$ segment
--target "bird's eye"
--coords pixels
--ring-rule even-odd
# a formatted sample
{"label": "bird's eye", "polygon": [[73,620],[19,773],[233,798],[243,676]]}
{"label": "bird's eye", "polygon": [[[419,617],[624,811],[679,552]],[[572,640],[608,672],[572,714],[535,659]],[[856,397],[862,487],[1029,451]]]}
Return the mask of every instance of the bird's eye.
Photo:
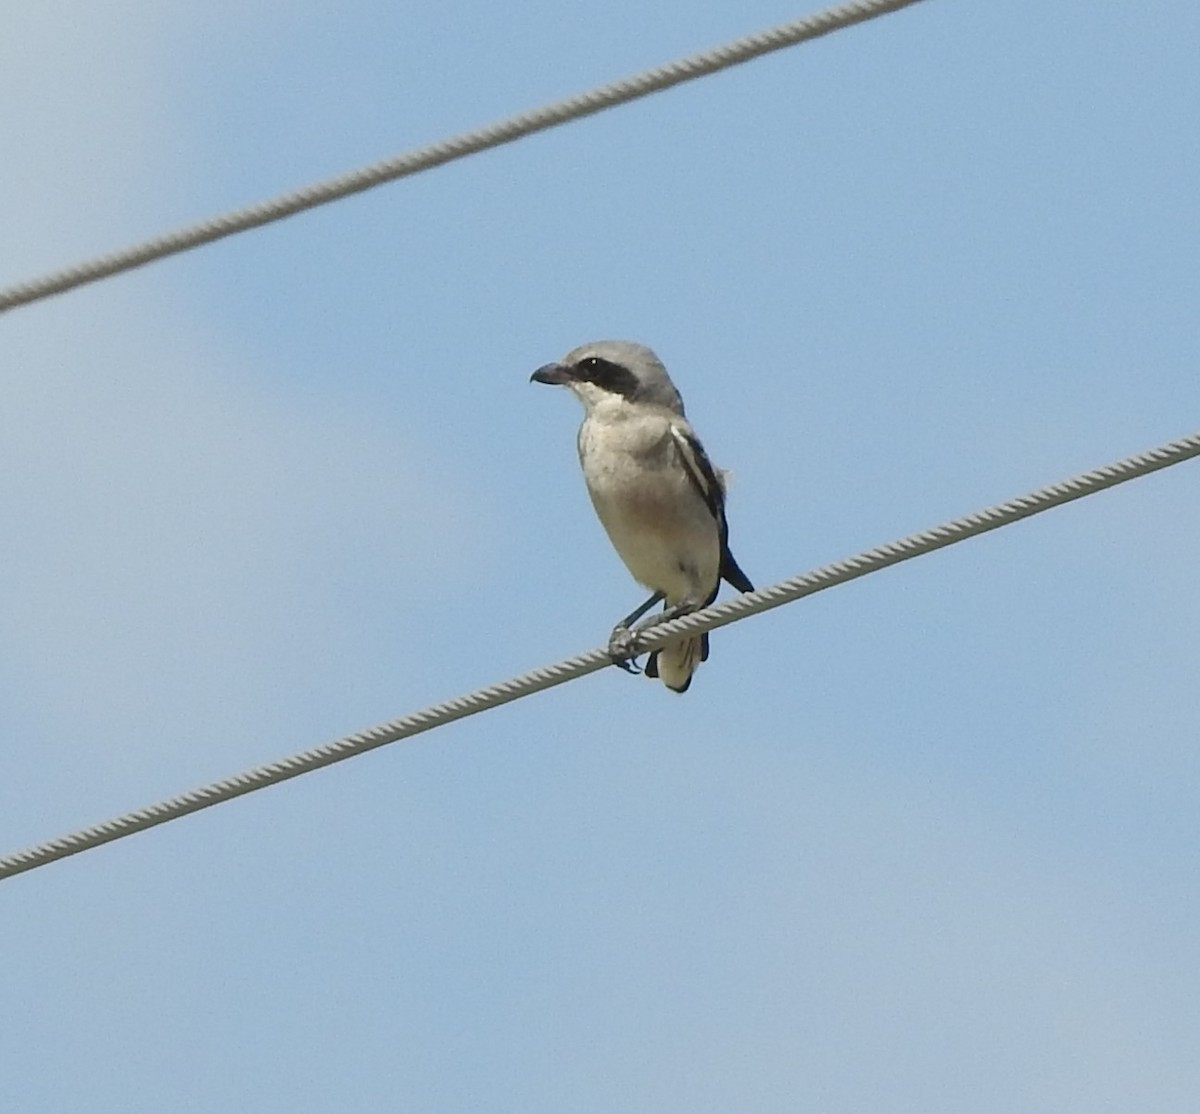
{"label": "bird's eye", "polygon": [[575,365],[577,377],[590,382],[596,382],[602,373],[605,361],[595,356],[580,359]]}

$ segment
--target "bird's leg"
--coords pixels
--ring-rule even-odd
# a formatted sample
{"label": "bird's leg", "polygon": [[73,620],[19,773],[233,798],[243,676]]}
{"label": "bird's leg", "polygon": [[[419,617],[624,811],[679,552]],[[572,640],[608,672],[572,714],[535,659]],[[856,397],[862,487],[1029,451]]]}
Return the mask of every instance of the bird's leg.
{"label": "bird's leg", "polygon": [[660,613],[633,627],[628,626],[663,598],[663,593],[657,593],[644,604],[619,624],[610,637],[608,650],[614,664],[628,672],[636,672],[634,651],[637,636],[662,624],[683,617],[705,607],[705,600],[698,596],[688,596],[676,604],[666,608]]}
{"label": "bird's leg", "polygon": [[628,629],[649,610],[664,599],[664,593],[656,592],[637,608],[619,622],[614,629],[619,630]]}
{"label": "bird's leg", "polygon": [[650,609],[664,599],[663,593],[657,592],[618,623],[611,633],[608,648],[613,663],[627,672],[634,673],[638,671],[633,650],[633,636],[630,627]]}
{"label": "bird's leg", "polygon": [[642,632],[692,613],[704,606],[703,600],[699,597],[688,596],[677,604],[666,608],[660,613],[640,624],[635,628],[632,633]]}

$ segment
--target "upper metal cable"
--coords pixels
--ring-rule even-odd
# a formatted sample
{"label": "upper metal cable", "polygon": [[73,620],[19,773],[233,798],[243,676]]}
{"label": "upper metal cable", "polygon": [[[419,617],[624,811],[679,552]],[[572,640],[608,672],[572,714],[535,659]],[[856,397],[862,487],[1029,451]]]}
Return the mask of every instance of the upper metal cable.
{"label": "upper metal cable", "polygon": [[[597,649],[352,735],[271,763],[0,859],[0,880],[217,804],[591,673],[610,663],[607,650]],[[638,652],[656,648],[682,635],[711,630],[981,534],[1200,455],[1199,433],[1040,489],[1022,497],[977,512],[762,589],[707,608],[644,633],[638,638]]]}
{"label": "upper metal cable", "polygon": [[916,0],[855,0],[545,106],[240,210],[236,210],[94,259],[0,289],[0,313],[281,219],[348,196],[646,96],[920,2]]}

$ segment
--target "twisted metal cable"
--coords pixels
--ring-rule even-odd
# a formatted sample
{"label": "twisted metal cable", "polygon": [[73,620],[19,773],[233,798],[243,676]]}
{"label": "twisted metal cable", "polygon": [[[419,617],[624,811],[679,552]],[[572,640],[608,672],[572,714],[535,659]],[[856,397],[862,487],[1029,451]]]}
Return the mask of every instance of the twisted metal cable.
{"label": "twisted metal cable", "polygon": [[[338,740],[253,769],[0,859],[0,879],[10,877],[234,798],[595,672],[611,663],[606,649],[596,649]],[[703,610],[645,632],[637,638],[639,652],[662,646],[680,635],[711,630],[973,537],[1200,455],[1200,437],[1198,433],[952,521]]]}
{"label": "twisted metal cable", "polygon": [[0,312],[40,300],[355,194],[611,108],[921,2],[917,0],[856,0],[644,72],[507,119],[286,194],[261,203],[227,213],[126,248],[0,290]]}
{"label": "twisted metal cable", "polygon": [[1200,455],[1200,432],[1037,490],[1026,495],[964,516],[784,581],[770,587],[738,596],[655,628],[635,640],[638,653],[657,648],[679,636],[716,629],[746,617],[764,612],[835,586],[993,530]]}
{"label": "twisted metal cable", "polygon": [[0,880],[18,874],[298,776],[566,682],[610,665],[607,650],[595,650],[475,691],[274,762],[268,763],[0,859]]}

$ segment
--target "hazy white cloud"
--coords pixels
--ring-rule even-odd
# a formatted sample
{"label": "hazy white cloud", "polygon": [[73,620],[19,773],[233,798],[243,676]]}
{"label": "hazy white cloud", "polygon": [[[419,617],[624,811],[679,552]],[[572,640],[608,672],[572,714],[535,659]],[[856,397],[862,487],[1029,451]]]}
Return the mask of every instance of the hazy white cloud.
{"label": "hazy white cloud", "polygon": [[[399,622],[418,582],[434,589],[452,574],[468,536],[452,479],[413,464],[431,446],[415,443],[392,415],[374,415],[301,388],[211,333],[211,325],[183,317],[177,300],[157,299],[153,282],[121,279],[8,314],[0,334],[5,397],[0,412],[0,509],[4,522],[4,574],[0,588],[6,635],[0,659],[15,725],[32,740],[86,752],[85,762],[121,764],[121,751],[176,746],[194,735],[271,723],[273,701],[294,684],[297,672],[345,668],[338,644]],[[22,152],[0,179],[0,208],[12,215],[0,231],[5,278],[16,279],[118,244],[155,216],[157,198],[186,190],[170,174],[171,122],[163,108],[164,71],[196,13],[169,15],[134,3],[74,9],[52,3],[15,12],[0,43],[0,149]],[[349,602],[366,582],[377,611],[366,618]]]}

